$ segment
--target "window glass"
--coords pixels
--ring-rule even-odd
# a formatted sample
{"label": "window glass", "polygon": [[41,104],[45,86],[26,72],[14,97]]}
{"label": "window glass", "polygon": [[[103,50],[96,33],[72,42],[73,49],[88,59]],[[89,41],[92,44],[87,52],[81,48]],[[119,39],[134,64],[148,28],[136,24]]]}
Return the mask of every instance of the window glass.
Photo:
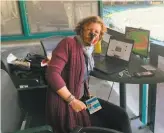
{"label": "window glass", "polygon": [[94,15],[98,15],[98,3],[96,2],[86,2],[88,1],[84,2],[85,1],[81,2],[76,1],[75,4],[74,8],[75,12],[76,22],[75,20],[76,23],[83,18],[89,16]]}
{"label": "window glass", "polygon": [[164,27],[164,15],[160,13],[164,12],[164,2],[163,0],[159,1],[147,1],[125,0],[120,1],[114,0],[111,1],[105,1],[103,4],[103,18],[106,25],[107,26],[115,30],[120,32],[125,33],[125,27],[127,26],[131,27],[140,28],[148,30],[150,30],[150,35],[151,39],[162,41],[164,41],[164,33],[163,35]]}
{"label": "window glass", "polygon": [[18,2],[13,0],[13,1],[4,0],[2,1],[1,2],[1,34],[4,35],[22,34],[20,19],[20,16],[18,8]]}
{"label": "window glass", "polygon": [[26,5],[28,17],[28,19],[30,27],[32,33],[43,32],[69,30],[73,30],[73,29],[75,25],[79,20],[80,19],[90,15],[98,15],[98,2],[94,1],[82,1],[84,2],[76,1],[42,1],[35,0],[31,1],[26,1]]}

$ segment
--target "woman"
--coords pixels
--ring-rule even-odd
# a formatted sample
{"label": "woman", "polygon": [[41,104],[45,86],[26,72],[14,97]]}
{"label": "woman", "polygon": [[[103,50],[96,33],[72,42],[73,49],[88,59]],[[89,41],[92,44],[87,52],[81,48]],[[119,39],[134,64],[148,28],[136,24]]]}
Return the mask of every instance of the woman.
{"label": "woman", "polygon": [[[92,54],[95,44],[100,40],[101,40],[103,35],[106,30],[105,26],[103,22],[100,17],[96,16],[92,16],[84,19],[77,24],[75,30],[77,34],[75,37],[67,37],[60,42],[57,47],[53,50],[51,59],[48,66],[47,71],[47,80],[50,86],[47,93],[47,119],[49,123],[53,128],[56,133],[68,133],[77,126],[99,126],[111,128],[122,131],[127,133],[131,133],[130,125],[127,114],[120,108],[103,100],[99,99],[99,101],[103,108],[99,111],[91,115],[87,112],[87,108],[85,104],[80,100],[84,94],[89,96],[88,87],[88,78],[89,72],[93,70],[94,64]],[[108,118],[108,120],[101,120],[101,118]]]}

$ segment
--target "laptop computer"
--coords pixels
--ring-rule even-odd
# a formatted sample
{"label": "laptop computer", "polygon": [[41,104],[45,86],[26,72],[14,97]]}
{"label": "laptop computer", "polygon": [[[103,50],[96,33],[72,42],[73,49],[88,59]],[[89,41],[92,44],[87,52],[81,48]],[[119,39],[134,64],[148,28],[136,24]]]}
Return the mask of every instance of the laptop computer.
{"label": "laptop computer", "polygon": [[107,74],[111,74],[122,71],[123,70],[127,67],[130,60],[131,55],[134,43],[134,40],[127,39],[124,37],[117,37],[111,36],[109,40],[108,48],[107,49],[106,55],[102,57],[103,56],[95,56],[94,58],[95,62],[95,66],[94,69],[97,70],[98,70]]}

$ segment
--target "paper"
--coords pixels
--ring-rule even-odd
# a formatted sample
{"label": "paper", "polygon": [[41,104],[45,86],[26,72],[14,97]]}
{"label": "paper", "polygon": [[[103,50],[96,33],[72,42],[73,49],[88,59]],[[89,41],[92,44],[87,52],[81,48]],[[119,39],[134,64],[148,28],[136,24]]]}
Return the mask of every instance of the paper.
{"label": "paper", "polygon": [[49,62],[49,59],[45,59],[41,61],[41,67],[47,66]]}
{"label": "paper", "polygon": [[50,61],[52,57],[52,51],[47,51],[47,57]]}
{"label": "paper", "polygon": [[86,101],[86,105],[90,114],[92,114],[100,110],[101,108],[102,110],[102,108],[97,98],[95,97],[93,97],[91,98]]}
{"label": "paper", "polygon": [[150,65],[142,65],[143,68],[147,70],[153,71],[157,69]]}
{"label": "paper", "polygon": [[158,68],[162,70],[163,72],[164,70],[164,57],[160,56],[158,56]]}
{"label": "paper", "polygon": [[10,53],[7,58],[7,63],[12,64],[12,62],[16,60],[18,58],[15,56],[11,53]]}

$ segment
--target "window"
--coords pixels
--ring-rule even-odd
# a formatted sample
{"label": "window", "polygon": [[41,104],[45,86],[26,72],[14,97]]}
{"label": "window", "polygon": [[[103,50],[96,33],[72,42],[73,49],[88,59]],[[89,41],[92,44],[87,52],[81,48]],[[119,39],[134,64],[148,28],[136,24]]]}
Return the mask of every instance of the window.
{"label": "window", "polygon": [[81,19],[87,16],[92,15],[98,15],[98,5],[96,1],[90,1],[92,2],[85,1],[81,2],[77,1],[42,1],[34,0],[32,1],[26,1],[26,5],[28,18],[29,23],[31,32],[33,33],[44,32],[60,31],[67,30],[73,30],[74,27],[77,22]]}
{"label": "window", "polygon": [[18,34],[22,34],[21,26],[20,17],[20,16],[18,8],[18,2],[13,0],[13,1],[12,1],[5,0],[1,1],[1,31],[2,35],[9,35]]}
{"label": "window", "polygon": [[110,1],[105,1],[103,4],[103,18],[105,22],[106,26],[111,28],[122,33],[125,33],[125,27],[127,26],[131,27],[140,28],[148,30],[150,30],[150,33],[151,39],[162,41],[164,41],[164,33],[163,35],[164,27],[164,15],[160,14],[163,12],[164,12],[164,1],[145,1],[127,0],[123,0],[119,2],[117,0],[114,0]]}
{"label": "window", "polygon": [[52,36],[55,35],[62,35],[66,36],[70,35],[74,35],[76,33],[73,30],[77,22],[81,19],[90,15],[98,15],[100,10],[99,9],[98,1],[46,1],[36,0],[26,1],[22,1],[18,0],[12,1],[3,0],[1,6],[2,11],[1,12],[2,19],[1,28],[2,33],[1,40],[3,41],[29,39],[34,39]]}

